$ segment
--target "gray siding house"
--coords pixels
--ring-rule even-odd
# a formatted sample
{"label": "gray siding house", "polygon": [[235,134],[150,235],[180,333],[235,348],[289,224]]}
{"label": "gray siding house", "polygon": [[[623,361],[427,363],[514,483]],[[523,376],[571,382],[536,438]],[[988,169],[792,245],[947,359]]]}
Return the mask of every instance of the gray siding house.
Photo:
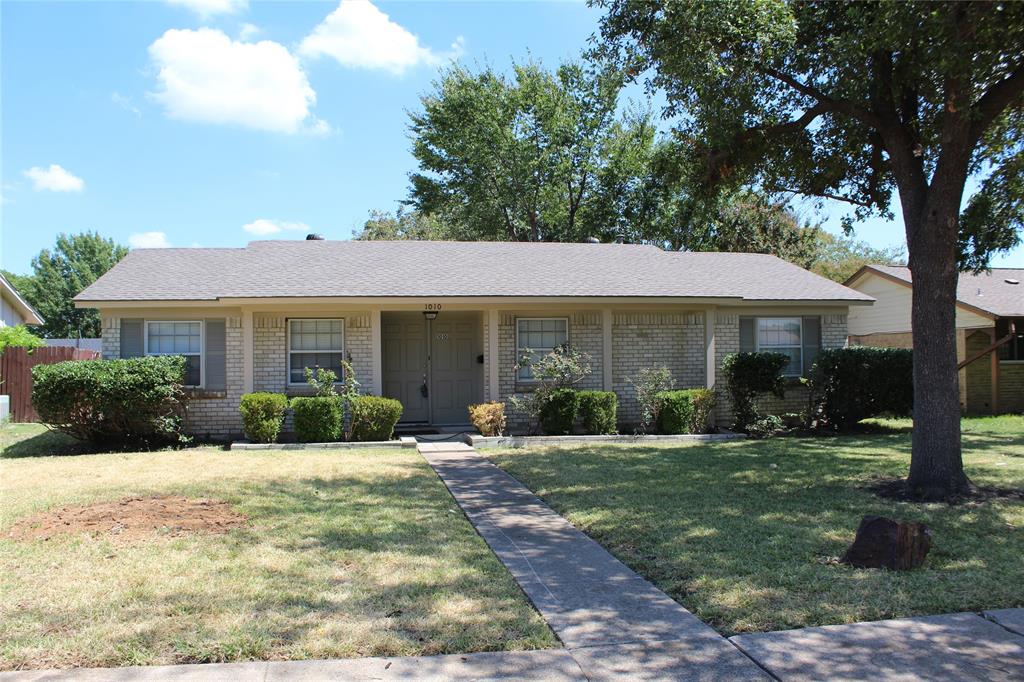
{"label": "gray siding house", "polygon": [[[76,306],[98,308],[103,321],[104,358],[177,353],[187,357],[190,392],[188,428],[200,437],[227,438],[240,433],[239,399],[247,391],[275,391],[298,396],[309,392],[302,375],[305,366],[335,366],[349,357],[364,392],[397,398],[404,406],[403,422],[435,427],[465,425],[469,404],[529,391],[534,382],[528,371],[515,369],[523,349],[541,352],[567,342],[592,356],[592,372],[581,387],[616,391],[620,402],[619,415],[624,429],[638,421],[639,411],[630,379],[645,367],[668,366],[678,387],[721,386],[721,358],[739,350],[773,350],[791,355],[787,373],[796,377],[806,370],[818,348],[845,345],[850,307],[870,305],[874,299],[769,255],[667,252],[645,245],[473,242],[374,242],[309,240],[252,242],[245,248],[136,249],[76,298]],[[777,410],[799,409],[805,403],[796,389]],[[729,405],[720,399],[716,419],[729,420]],[[522,429],[522,420],[512,414],[511,429]]]}

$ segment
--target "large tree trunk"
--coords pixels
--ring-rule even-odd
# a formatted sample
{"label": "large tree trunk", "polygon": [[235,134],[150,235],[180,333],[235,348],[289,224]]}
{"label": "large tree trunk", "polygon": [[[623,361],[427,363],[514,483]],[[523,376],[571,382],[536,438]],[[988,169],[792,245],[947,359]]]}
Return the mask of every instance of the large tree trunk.
{"label": "large tree trunk", "polygon": [[941,500],[966,491],[970,485],[963,470],[960,435],[960,409],[958,383],[955,318],[958,272],[957,267],[956,244],[960,194],[953,189],[933,186],[928,193],[930,199],[915,220],[906,215],[910,266],[913,278],[912,319],[913,343],[914,422],[910,471],[907,483],[909,491],[914,497],[924,500]]}

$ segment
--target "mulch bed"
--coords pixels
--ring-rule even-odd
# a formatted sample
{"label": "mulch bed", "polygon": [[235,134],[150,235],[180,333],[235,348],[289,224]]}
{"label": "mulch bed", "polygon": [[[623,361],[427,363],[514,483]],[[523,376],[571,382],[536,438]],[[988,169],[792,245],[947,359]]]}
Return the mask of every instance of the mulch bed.
{"label": "mulch bed", "polygon": [[227,502],[210,499],[191,500],[186,497],[171,497],[146,498],[137,497],[83,506],[70,506],[37,514],[20,520],[12,528],[8,537],[21,540],[47,540],[60,535],[85,534],[95,537],[104,537],[125,541],[141,540],[156,537],[174,537],[198,533],[211,534],[222,534],[247,523],[247,517],[234,511]]}
{"label": "mulch bed", "polygon": [[[1000,498],[1018,500],[1024,500],[1024,489],[987,486],[980,486],[972,484],[969,491],[946,500],[950,504],[960,504],[981,503]],[[917,502],[922,502],[910,494],[904,478],[885,478],[879,477],[865,488],[881,498],[898,501]]]}

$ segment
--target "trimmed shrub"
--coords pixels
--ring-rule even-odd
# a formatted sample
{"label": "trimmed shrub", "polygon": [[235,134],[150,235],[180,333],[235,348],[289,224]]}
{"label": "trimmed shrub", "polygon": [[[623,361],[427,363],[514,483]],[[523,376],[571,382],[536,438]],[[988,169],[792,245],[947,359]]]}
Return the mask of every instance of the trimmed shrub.
{"label": "trimmed shrub", "polygon": [[544,435],[566,435],[571,434],[578,414],[579,398],[578,392],[572,389],[562,388],[550,392],[540,407],[539,417],[541,429]]}
{"label": "trimmed shrub", "polygon": [[506,426],[505,404],[497,401],[489,401],[485,403],[469,405],[468,410],[470,421],[483,436],[499,436],[504,433]]}
{"label": "trimmed shrub", "polygon": [[287,398],[281,394],[266,392],[256,392],[243,395],[240,402],[240,411],[242,418],[244,433],[249,440],[259,443],[271,443],[277,440],[288,403]]}
{"label": "trimmed shrub", "polygon": [[290,404],[294,414],[294,425],[296,436],[300,442],[336,442],[341,440],[343,435],[344,415],[344,400],[337,396],[293,397]]}
{"label": "trimmed shrub", "polygon": [[617,395],[610,391],[587,390],[578,392],[578,413],[582,423],[582,427],[585,434],[601,435],[617,433]]}
{"label": "trimmed shrub", "polygon": [[913,363],[911,350],[867,347],[821,349],[811,370],[808,383],[811,393],[811,419],[816,425],[836,430],[848,429],[863,419],[884,414],[907,416],[913,409]]}
{"label": "trimmed shrub", "polygon": [[120,448],[130,446],[150,447],[188,440],[181,431],[185,402],[183,387],[185,360],[182,356],[153,356],[130,359],[70,361],[32,367],[32,402],[42,422],[57,430],[97,446]]}
{"label": "trimmed shrub", "polygon": [[714,405],[715,395],[713,391],[703,388],[660,392],[657,396],[659,403],[658,416],[658,429],[661,434],[684,434],[707,433],[709,426],[709,418]]}
{"label": "trimmed shrub", "polygon": [[746,431],[748,425],[753,423],[760,417],[755,406],[755,399],[760,394],[770,393],[780,398],[784,397],[785,382],[781,373],[789,361],[788,356],[779,353],[763,352],[746,352],[726,355],[722,363],[722,370],[726,380],[726,389],[732,402],[735,428]]}
{"label": "trimmed shrub", "polygon": [[386,441],[392,438],[395,426],[398,422],[403,412],[403,406],[398,400],[375,396],[354,396],[349,402],[351,413],[351,441]]}

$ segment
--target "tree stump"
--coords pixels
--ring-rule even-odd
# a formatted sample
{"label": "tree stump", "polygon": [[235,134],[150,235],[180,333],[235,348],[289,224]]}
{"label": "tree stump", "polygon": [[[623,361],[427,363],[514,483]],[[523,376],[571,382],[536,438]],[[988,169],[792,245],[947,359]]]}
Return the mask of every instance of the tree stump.
{"label": "tree stump", "polygon": [[854,542],[841,558],[840,563],[848,564],[858,568],[886,568],[892,570],[908,570],[922,566],[931,546],[931,531],[923,524],[898,521],[884,517],[869,515],[863,517],[857,530]]}

